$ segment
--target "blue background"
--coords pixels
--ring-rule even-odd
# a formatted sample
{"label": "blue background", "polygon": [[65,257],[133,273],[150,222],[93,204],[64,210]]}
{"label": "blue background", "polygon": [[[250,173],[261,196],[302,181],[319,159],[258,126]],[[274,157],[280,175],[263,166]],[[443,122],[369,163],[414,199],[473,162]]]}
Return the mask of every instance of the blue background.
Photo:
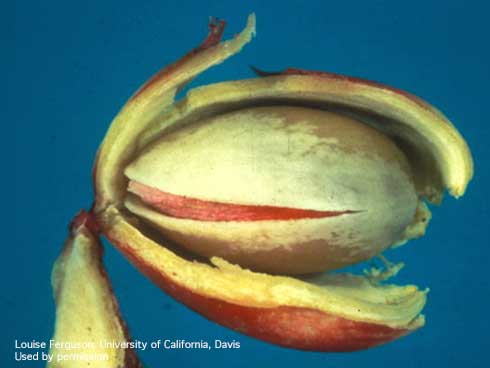
{"label": "blue background", "polygon": [[2,118],[4,166],[2,185],[4,215],[1,308],[0,367],[34,367],[42,364],[20,364],[13,362],[13,340],[50,339],[55,318],[49,278],[51,266],[63,243],[68,222],[81,207],[88,207],[92,201],[91,176],[92,160],[113,116],[140,84],[162,66],[174,61],[204,39],[209,14],[227,19],[226,38],[242,29],[248,13],[255,11],[258,18],[256,39],[237,55],[198,78],[194,84],[252,77],[248,64],[272,70],[292,66],[364,77],[408,90],[433,103],[459,127],[474,153],[476,174],[464,198],[457,201],[447,196],[441,208],[436,208],[426,237],[387,254],[393,261],[403,260],[408,264],[395,281],[431,287],[426,309],[427,325],[416,333],[388,345],[361,352],[346,354],[308,353],[284,349],[239,335],[206,320],[170,299],[131,267],[119,253],[108,245],[105,260],[133,338],[238,339],[242,349],[233,351],[205,350],[145,351],[139,354],[150,367],[202,366],[267,367],[277,364],[286,367],[364,367],[393,364],[400,367],[485,367],[490,341],[488,268],[490,254],[488,201],[489,173],[489,74],[488,19],[490,8],[485,1],[267,1],[140,1],[15,1],[2,11],[3,73],[4,81]]}

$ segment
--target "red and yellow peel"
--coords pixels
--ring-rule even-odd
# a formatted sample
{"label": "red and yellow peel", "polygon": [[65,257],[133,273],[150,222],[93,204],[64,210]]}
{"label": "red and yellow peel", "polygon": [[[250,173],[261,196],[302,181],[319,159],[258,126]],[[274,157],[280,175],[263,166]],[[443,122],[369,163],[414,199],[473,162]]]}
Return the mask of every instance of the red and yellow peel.
{"label": "red and yellow peel", "polygon": [[[56,321],[53,339],[59,344],[68,344],[52,347],[50,353],[54,356],[47,366],[53,368],[75,368],[89,366],[95,368],[137,368],[142,367],[133,349],[122,349],[103,347],[99,343],[108,342],[129,342],[129,333],[126,325],[120,314],[118,303],[111,286],[110,281],[102,263],[103,250],[97,234],[97,226],[92,215],[82,210],[74,219],[70,227],[70,235],[60,256],[53,267],[52,282],[56,305]],[[93,343],[92,347],[87,345]]]}
{"label": "red and yellow peel", "polygon": [[335,352],[345,352],[361,350],[386,343],[409,333],[417,326],[406,328],[392,328],[384,325],[351,320],[328,313],[309,308],[283,306],[273,307],[255,307],[231,303],[223,299],[219,299],[208,295],[202,295],[174,281],[158,268],[153,266],[137,252],[133,252],[131,246],[112,240],[110,241],[117,246],[133,264],[139,270],[164,291],[193,310],[210,320],[244,334],[284,347],[310,351]]}
{"label": "red and yellow peel", "polygon": [[[354,351],[381,344],[402,336],[424,325],[424,318],[418,315],[399,318],[398,312],[393,312],[394,306],[384,305],[380,314],[372,301],[364,302],[323,289],[321,285],[315,285],[285,277],[254,273],[236,267],[213,258],[214,267],[185,260],[150,240],[122,219],[113,207],[99,221],[110,224],[105,235],[128,259],[133,265],[167,293],[209,319],[240,332],[278,345],[299,349],[319,351]],[[395,291],[400,301],[405,302],[418,312],[425,302],[425,293],[418,291],[412,286]],[[299,296],[303,291],[319,303],[302,300]]]}
{"label": "red and yellow peel", "polygon": [[[255,31],[255,18],[252,14],[244,31],[229,41],[218,43],[225,23],[214,23],[207,40],[179,61],[161,70],[133,95],[114,120],[99,150],[94,169],[96,199],[92,211],[99,229],[137,268],[166,292],[212,321],[259,339],[290,348],[319,351],[354,351],[382,344],[411,332],[424,325],[424,318],[420,313],[425,303],[426,293],[413,286],[384,285],[369,277],[349,275],[295,278],[252,272],[213,256],[207,263],[174,251],[165,238],[148,230],[148,223],[129,211],[127,202],[128,187],[148,204],[174,216],[192,220],[207,219],[224,222],[240,219],[248,221],[299,219],[321,216],[342,215],[334,212],[306,212],[302,209],[232,205],[177,196],[129,181],[123,172],[137,153],[159,137],[189,124],[201,117],[257,105],[292,103],[300,107],[331,109],[353,116],[378,130],[398,143],[407,156],[413,172],[417,196],[439,203],[446,188],[455,196],[461,196],[472,176],[472,160],[466,143],[449,121],[429,104],[402,91],[364,80],[331,74],[291,70],[282,74],[247,80],[221,83],[195,89],[179,102],[174,101],[177,91],[201,72],[239,51],[252,37]],[[418,210],[406,234],[423,233],[425,217]],[[399,241],[410,239],[413,235],[407,235]]]}

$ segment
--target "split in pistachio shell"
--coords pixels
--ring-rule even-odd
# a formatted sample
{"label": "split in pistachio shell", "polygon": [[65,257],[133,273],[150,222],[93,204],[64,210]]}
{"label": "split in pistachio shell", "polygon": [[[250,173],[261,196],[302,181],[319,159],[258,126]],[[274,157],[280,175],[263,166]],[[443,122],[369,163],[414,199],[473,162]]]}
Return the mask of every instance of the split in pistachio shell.
{"label": "split in pistachio shell", "polygon": [[118,304],[113,292],[102,262],[102,247],[94,231],[94,224],[90,214],[82,212],[74,220],[71,227],[71,233],[60,256],[53,267],[52,282],[56,305],[56,319],[54,335],[55,344],[49,352],[54,355],[52,360],[47,366],[51,368],[79,368],[89,366],[95,368],[137,368],[142,367],[132,349],[110,348],[99,344],[106,342],[128,343],[129,338],[126,326],[120,315]]}
{"label": "split in pistachio shell", "polygon": [[198,74],[239,51],[255,33],[255,18],[252,14],[245,29],[231,40],[218,44],[216,24],[206,41],[175,64],[163,69],[134,95],[115,118],[99,150],[94,172],[96,200],[93,210],[102,232],[141,271],[168,293],[211,320],[252,336],[287,347],[323,351],[346,351],[362,349],[395,339],[424,325],[421,313],[427,294],[413,286],[384,285],[376,277],[345,274],[298,277],[273,275],[279,273],[302,273],[336,268],[372,257],[387,247],[423,234],[430,214],[422,199],[439,202],[445,189],[455,196],[462,195],[472,175],[472,160],[466,144],[455,128],[433,107],[405,92],[367,81],[325,73],[310,73],[296,70],[255,79],[219,83],[193,89],[180,101],[174,101],[177,91]]}

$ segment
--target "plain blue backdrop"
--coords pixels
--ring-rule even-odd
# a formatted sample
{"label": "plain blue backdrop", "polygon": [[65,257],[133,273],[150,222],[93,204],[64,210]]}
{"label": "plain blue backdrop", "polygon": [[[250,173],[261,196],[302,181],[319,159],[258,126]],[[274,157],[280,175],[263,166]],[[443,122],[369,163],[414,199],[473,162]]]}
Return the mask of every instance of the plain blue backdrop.
{"label": "plain blue backdrop", "polygon": [[489,351],[489,222],[489,99],[490,71],[488,15],[490,8],[485,1],[319,1],[56,1],[15,1],[2,11],[3,68],[2,117],[4,168],[2,173],[3,235],[2,289],[0,303],[2,323],[0,367],[38,367],[42,364],[20,364],[13,362],[13,340],[50,339],[55,318],[49,278],[51,266],[63,243],[68,222],[79,209],[90,205],[92,196],[91,175],[92,160],[113,116],[140,84],[162,66],[174,61],[201,41],[207,32],[208,15],[227,19],[226,38],[242,29],[248,13],[257,13],[257,38],[239,54],[195,80],[194,85],[250,77],[249,64],[272,70],[293,66],[358,76],[386,83],[415,93],[438,107],[455,123],[470,144],[475,160],[476,173],[463,200],[446,199],[440,208],[436,208],[427,236],[387,254],[393,261],[403,260],[408,264],[395,281],[431,288],[426,309],[427,325],[418,332],[390,344],[362,352],[346,354],[309,353],[283,349],[235,333],[210,322],[170,299],[131,267],[120,254],[108,245],[105,260],[125,317],[134,338],[238,339],[242,349],[233,351],[206,350],[145,351],[139,354],[150,367],[184,367],[188,366],[239,367],[362,367],[395,365],[399,367],[484,367]]}

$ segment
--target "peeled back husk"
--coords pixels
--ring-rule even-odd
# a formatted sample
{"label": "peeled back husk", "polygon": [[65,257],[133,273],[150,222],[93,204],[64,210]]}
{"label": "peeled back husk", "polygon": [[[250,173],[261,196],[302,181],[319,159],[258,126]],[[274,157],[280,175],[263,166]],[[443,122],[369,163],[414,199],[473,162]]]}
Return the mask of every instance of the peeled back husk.
{"label": "peeled back husk", "polygon": [[[225,82],[193,89],[180,102],[173,101],[177,91],[201,72],[239,51],[251,39],[255,29],[255,18],[252,14],[244,31],[231,40],[219,44],[215,27],[207,40],[179,61],[159,72],[132,97],[115,118],[100,148],[94,170],[96,200],[94,211],[101,229],[111,242],[142,272],[173,297],[212,320],[241,332],[282,346],[319,351],[345,351],[358,350],[389,341],[415,330],[425,323],[421,313],[427,294],[413,286],[384,285],[371,278],[351,275],[329,276],[317,279],[276,276],[250,271],[216,257],[206,261],[183,253],[158,233],[147,227],[147,222],[126,209],[125,203],[129,181],[123,172],[149,144],[193,122],[232,111],[259,106],[284,105],[326,110],[352,117],[380,131],[393,140],[404,153],[410,165],[417,195],[433,202],[439,202],[445,189],[455,196],[462,196],[472,175],[472,159],[465,142],[449,121],[430,105],[405,92],[364,80],[325,73],[297,72],[246,80]],[[426,220],[419,204],[415,217],[417,222],[401,237],[411,237]]]}

